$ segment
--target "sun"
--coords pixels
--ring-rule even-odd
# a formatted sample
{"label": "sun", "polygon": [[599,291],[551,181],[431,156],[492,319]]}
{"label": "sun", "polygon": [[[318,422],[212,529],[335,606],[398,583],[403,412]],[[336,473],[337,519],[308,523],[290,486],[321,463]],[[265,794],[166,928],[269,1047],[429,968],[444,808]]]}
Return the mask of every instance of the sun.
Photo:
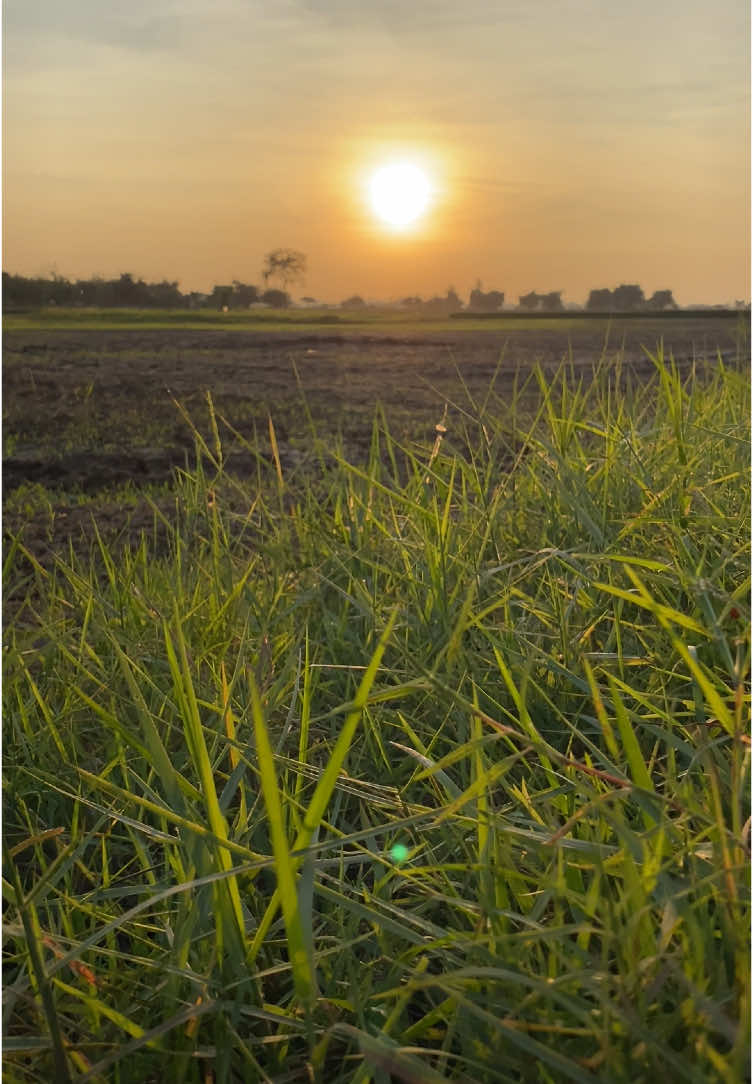
{"label": "sun", "polygon": [[427,174],[420,168],[412,163],[402,162],[383,165],[371,176],[369,187],[371,206],[377,217],[385,224],[397,228],[403,228],[410,225],[420,218],[428,207],[432,194],[432,188]]}

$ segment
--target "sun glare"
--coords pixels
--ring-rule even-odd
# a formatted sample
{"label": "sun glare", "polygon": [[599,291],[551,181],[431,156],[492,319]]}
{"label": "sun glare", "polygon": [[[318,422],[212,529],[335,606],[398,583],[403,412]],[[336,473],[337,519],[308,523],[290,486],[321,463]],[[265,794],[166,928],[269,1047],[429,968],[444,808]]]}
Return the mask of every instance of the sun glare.
{"label": "sun glare", "polygon": [[372,175],[369,186],[371,205],[378,218],[387,225],[398,228],[408,226],[417,220],[427,209],[432,194],[430,182],[425,172],[417,166],[410,163],[393,163],[380,168]]}

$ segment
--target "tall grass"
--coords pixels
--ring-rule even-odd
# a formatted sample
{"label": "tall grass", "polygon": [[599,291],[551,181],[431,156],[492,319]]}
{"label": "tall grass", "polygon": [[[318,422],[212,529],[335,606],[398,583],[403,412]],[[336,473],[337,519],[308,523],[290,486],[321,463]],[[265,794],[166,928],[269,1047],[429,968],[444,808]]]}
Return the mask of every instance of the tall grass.
{"label": "tall grass", "polygon": [[618,357],[580,376],[565,364],[553,379],[534,367],[510,400],[465,397],[428,447],[399,445],[377,409],[368,464],[356,466],[312,430],[312,470],[286,475],[276,454],[251,485],[224,472],[222,442],[243,439],[212,414],[213,448],[197,434],[196,468],[179,478],[167,556],[152,553],[150,539],[116,554],[94,533],[90,555],[69,554],[44,569],[17,542],[7,549],[5,583],[27,577],[28,595],[5,629],[4,1070],[12,1081],[407,1081],[742,1081],[747,1073],[749,1014],[749,389],[747,377],[714,360],[685,375],[658,349],[655,381],[637,382]]}

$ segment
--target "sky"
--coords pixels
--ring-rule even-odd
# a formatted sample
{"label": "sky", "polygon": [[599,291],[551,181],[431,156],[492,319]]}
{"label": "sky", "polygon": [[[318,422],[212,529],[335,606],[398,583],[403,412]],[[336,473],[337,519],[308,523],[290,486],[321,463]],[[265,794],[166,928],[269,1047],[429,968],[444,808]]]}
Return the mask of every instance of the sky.
{"label": "sky", "polygon": [[[514,302],[522,292],[562,290],[565,303],[583,303],[591,289],[638,282],[647,294],[668,287],[681,305],[750,299],[750,0],[612,0],[454,0],[212,0],[3,0],[3,269],[23,275],[112,276],[128,271],[149,281],[178,280],[182,290],[209,291],[214,283],[259,282],[266,252],[288,246],[307,254],[307,277],[291,291],[333,303],[355,293],[369,299],[442,294],[452,285],[464,299],[478,281]],[[399,160],[422,167],[433,191],[426,212],[411,226],[398,231],[377,220],[368,200],[368,180],[379,167]]]}

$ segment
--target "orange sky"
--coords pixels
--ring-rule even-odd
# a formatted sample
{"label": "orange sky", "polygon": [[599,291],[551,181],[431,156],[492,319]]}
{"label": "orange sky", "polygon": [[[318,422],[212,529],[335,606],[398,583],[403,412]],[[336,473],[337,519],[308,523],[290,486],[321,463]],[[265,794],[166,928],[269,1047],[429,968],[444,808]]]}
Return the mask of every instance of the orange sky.
{"label": "orange sky", "polygon": [[[442,0],[375,0],[369,7],[341,0],[134,0],[123,6],[95,0],[4,0],[4,269],[21,274],[112,275],[127,271],[151,279],[178,279],[183,290],[207,290],[216,282],[259,282],[265,252],[285,245],[308,254],[308,278],[293,291],[334,302],[355,292],[372,299],[443,293],[452,284],[464,298],[478,279],[515,301],[521,292],[563,290],[565,302],[583,302],[591,288],[638,281],[646,292],[671,287],[679,304],[726,302],[750,296],[749,4],[740,0],[657,0],[607,6],[600,0],[447,3]],[[395,234],[377,223],[364,195],[369,171],[395,156],[424,162],[436,188],[435,202],[416,228]]]}

